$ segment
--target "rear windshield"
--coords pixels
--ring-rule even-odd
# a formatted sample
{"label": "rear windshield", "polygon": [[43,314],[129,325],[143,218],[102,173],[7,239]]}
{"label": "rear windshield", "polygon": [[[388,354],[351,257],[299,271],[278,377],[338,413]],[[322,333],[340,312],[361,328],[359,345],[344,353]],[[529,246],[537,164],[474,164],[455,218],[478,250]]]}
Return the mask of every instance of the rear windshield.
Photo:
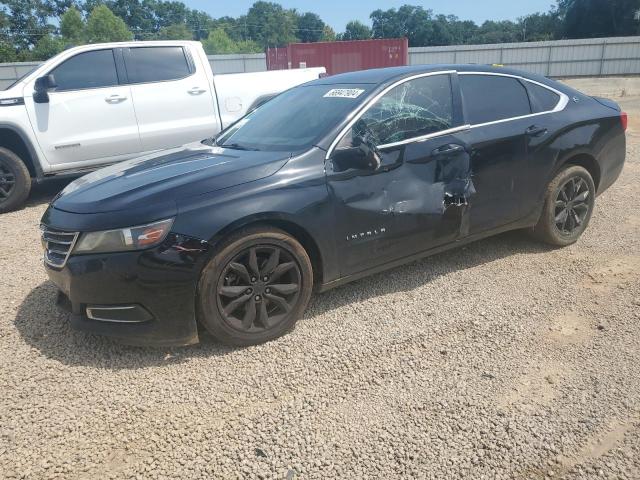
{"label": "rear windshield", "polygon": [[298,151],[307,149],[317,142],[363,102],[369,91],[376,85],[362,84],[351,84],[347,85],[313,85],[296,87],[281,94],[266,103],[245,117],[220,135],[217,139],[217,144],[224,147],[279,151]]}

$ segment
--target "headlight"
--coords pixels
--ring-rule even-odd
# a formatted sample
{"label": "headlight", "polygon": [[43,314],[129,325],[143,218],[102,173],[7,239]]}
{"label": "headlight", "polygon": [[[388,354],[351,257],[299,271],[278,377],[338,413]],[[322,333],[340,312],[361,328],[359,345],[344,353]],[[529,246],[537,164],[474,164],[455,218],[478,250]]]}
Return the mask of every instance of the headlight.
{"label": "headlight", "polygon": [[113,230],[82,233],[74,249],[73,253],[97,253],[127,251],[138,250],[148,248],[159,244],[165,239],[173,223],[173,219],[169,219],[146,225]]}

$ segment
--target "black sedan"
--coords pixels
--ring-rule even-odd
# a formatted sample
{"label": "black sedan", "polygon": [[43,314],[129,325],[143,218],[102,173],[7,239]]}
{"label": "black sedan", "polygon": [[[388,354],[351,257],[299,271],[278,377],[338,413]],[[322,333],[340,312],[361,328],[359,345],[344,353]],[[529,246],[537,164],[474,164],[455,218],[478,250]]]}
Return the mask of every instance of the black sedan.
{"label": "black sedan", "polygon": [[71,324],[86,331],[114,336],[128,343],[162,345],[190,344],[198,341],[198,322],[222,342],[237,345],[252,345],[273,339],[290,330],[303,313],[314,289],[322,291],[369,274],[507,230],[528,228],[536,238],[560,247],[575,242],[587,227],[596,197],[615,181],[624,166],[626,116],[613,101],[588,96],[552,80],[512,70],[474,65],[400,67],[356,72],[321,79],[287,91],[257,109],[215,138],[108,167],[76,180],[55,198],[41,220],[47,274],[60,290],[59,300],[71,309]]}

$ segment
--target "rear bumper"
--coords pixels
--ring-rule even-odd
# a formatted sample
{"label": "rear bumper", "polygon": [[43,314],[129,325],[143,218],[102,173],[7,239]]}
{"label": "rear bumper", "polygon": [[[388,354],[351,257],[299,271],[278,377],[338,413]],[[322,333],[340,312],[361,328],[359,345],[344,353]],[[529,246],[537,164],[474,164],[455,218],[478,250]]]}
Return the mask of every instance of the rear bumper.
{"label": "rear bumper", "polygon": [[71,312],[70,320],[73,327],[87,332],[114,337],[124,343],[138,345],[167,346],[186,345],[198,342],[195,303],[199,275],[209,257],[210,245],[206,242],[180,235],[170,234],[162,245],[146,251],[71,256],[62,269],[45,266],[49,278],[61,290],[57,301]]}

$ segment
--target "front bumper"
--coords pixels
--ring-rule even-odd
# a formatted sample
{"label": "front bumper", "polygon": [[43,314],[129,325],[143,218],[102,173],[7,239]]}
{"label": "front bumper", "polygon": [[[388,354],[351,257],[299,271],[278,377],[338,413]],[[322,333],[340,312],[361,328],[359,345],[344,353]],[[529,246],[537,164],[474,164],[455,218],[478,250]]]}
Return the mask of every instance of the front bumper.
{"label": "front bumper", "polygon": [[195,303],[200,272],[208,260],[211,248],[208,242],[181,235],[171,233],[161,245],[144,251],[85,255],[71,255],[63,268],[57,268],[44,264],[50,280],[60,289],[59,303],[70,308],[72,327],[96,334],[115,337],[124,343],[138,345],[171,346],[198,343]]}

